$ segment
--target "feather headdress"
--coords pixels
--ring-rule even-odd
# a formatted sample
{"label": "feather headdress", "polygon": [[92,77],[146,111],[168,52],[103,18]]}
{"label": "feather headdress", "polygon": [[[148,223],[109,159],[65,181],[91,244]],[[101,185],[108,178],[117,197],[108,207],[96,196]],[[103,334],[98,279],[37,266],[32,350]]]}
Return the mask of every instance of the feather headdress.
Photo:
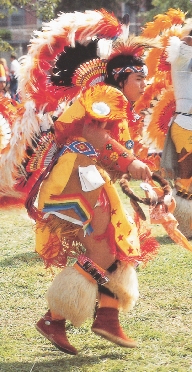
{"label": "feather headdress", "polygon": [[[39,141],[39,138],[44,137],[44,133],[50,133],[53,129],[53,118],[59,106],[66,107],[81,93],[85,94],[85,90],[95,85],[102,83],[105,75],[106,61],[113,58],[119,54],[141,57],[144,52],[146,45],[143,38],[127,38],[129,33],[129,23],[126,18],[121,24],[115,16],[102,9],[100,10],[69,13],[61,13],[56,19],[44,24],[41,31],[35,31],[30,43],[27,55],[20,58],[19,91],[21,101],[14,113],[13,123],[10,123],[11,131],[11,138],[0,157],[0,170],[2,175],[0,183],[0,193],[11,193],[14,188],[14,184],[18,185],[20,177],[29,183],[26,169],[34,170],[36,165],[34,161],[23,170],[23,164],[28,162],[29,154],[37,153],[42,155],[43,159],[47,158],[53,149],[53,136],[47,136],[47,141]],[[11,111],[11,104],[0,99],[2,116],[6,115],[6,106],[9,105]],[[7,120],[12,120],[13,114],[7,115]],[[48,145],[46,153],[43,146]]]}
{"label": "feather headdress", "polygon": [[62,13],[55,19],[43,26],[42,31],[35,31],[29,47],[28,54],[20,60],[21,68],[19,83],[19,89],[22,100],[29,97],[35,101],[38,109],[46,104],[48,111],[55,110],[59,100],[63,98],[64,92],[63,88],[54,87],[48,80],[49,76],[49,71],[51,70],[53,62],[58,55],[63,52],[66,47],[75,47],[76,42],[86,46],[94,38],[107,38],[111,39],[121,33],[121,25],[114,15],[110,14],[104,10],[99,11],[86,11],[83,13],[78,12],[70,13]]}
{"label": "feather headdress", "polygon": [[[175,112],[175,101],[172,84],[171,71],[171,67],[170,62],[175,58],[178,51],[178,42],[180,45],[180,40],[192,27],[189,27],[189,22],[185,20],[186,14],[179,9],[174,9],[170,8],[166,13],[155,16],[153,21],[146,24],[142,31],[142,36],[150,39],[157,43],[157,47],[148,51],[145,58],[145,62],[148,67],[149,72],[148,74],[147,87],[141,99],[136,102],[136,110],[139,112],[145,109],[145,119],[147,136],[146,141],[152,142],[159,150],[163,149],[165,137],[168,130],[168,125]],[[168,58],[167,50],[172,48],[170,60]],[[176,42],[170,46],[170,40],[175,38]]]}
{"label": "feather headdress", "polygon": [[[105,65],[97,59],[97,55],[100,59],[99,50],[93,51],[90,46],[91,53],[88,57],[83,53],[84,61],[74,59],[76,63],[82,66],[73,66],[79,68],[70,83],[65,86],[54,84],[51,78],[55,61],[69,49],[75,48],[77,44],[88,49],[89,43],[103,39],[108,46],[105,50],[105,58],[107,58],[111,51],[112,39],[117,38],[123,31],[122,25],[113,14],[101,9],[102,10],[68,13],[62,13],[55,19],[48,23],[44,23],[41,31],[35,31],[30,42],[27,55],[20,58],[19,91],[21,103],[16,106],[8,99],[0,98],[0,112],[7,121],[8,128],[10,128],[9,138],[9,142],[3,141],[4,131],[1,129],[1,146],[4,147],[0,154],[0,170],[1,174],[0,189],[0,195],[9,194],[15,194],[14,184],[18,185],[18,181],[22,175],[25,180],[26,175],[23,172],[23,162],[27,162],[29,154],[28,148],[32,154],[38,146],[39,139],[42,135],[42,131],[49,133],[53,127],[53,122],[51,118],[60,105],[67,106],[72,99],[79,94],[81,90],[89,86],[92,79],[91,75],[97,75],[94,83],[100,82]],[[80,64],[86,61],[86,57],[89,62],[95,57],[96,65],[93,60],[89,65],[91,72],[89,75],[87,66]],[[50,149],[52,142],[51,138],[48,147]],[[40,154],[42,149],[38,148]],[[47,153],[43,152],[45,158]]]}

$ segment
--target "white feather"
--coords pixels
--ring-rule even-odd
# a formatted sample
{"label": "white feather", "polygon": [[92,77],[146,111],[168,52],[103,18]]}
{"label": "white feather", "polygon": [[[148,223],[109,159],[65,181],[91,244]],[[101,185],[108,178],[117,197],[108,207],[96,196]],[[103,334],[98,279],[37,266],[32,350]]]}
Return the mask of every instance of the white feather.
{"label": "white feather", "polygon": [[18,168],[25,156],[25,152],[27,145],[32,146],[32,140],[36,134],[38,134],[40,130],[40,126],[38,117],[35,110],[35,104],[32,100],[25,103],[25,109],[24,113],[22,117],[17,116],[13,125],[11,129],[11,137],[9,143],[10,147],[8,152],[1,153],[0,164],[0,171],[1,175],[0,186],[0,195],[13,195],[16,193],[13,190],[16,180],[18,176]]}
{"label": "white feather", "polygon": [[171,205],[172,199],[172,192],[170,193],[169,194],[164,196],[164,204],[168,206]]}
{"label": "white feather", "polygon": [[171,36],[169,40],[169,44],[166,49],[168,55],[167,60],[170,63],[172,63],[178,58],[180,50],[181,44],[182,43],[180,39],[176,36]]}
{"label": "white feather", "polygon": [[103,38],[98,41],[98,52],[97,50],[98,56],[102,59],[106,59],[110,56],[112,49],[112,40],[108,40],[108,39]]}
{"label": "white feather", "polygon": [[126,44],[129,37],[129,32],[130,30],[129,25],[127,25],[123,24],[122,27],[122,32],[121,37],[124,43]]}

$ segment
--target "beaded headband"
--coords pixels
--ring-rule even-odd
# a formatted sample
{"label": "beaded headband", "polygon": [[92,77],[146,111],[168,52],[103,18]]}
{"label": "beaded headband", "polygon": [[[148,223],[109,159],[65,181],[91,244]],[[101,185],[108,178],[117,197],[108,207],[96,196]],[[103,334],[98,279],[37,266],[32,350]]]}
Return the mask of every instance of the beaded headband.
{"label": "beaded headband", "polygon": [[113,74],[115,81],[119,75],[125,73],[140,73],[145,75],[143,76],[147,76],[148,72],[148,69],[146,65],[142,65],[144,66],[130,66],[119,68],[114,68],[112,71],[112,76]]}

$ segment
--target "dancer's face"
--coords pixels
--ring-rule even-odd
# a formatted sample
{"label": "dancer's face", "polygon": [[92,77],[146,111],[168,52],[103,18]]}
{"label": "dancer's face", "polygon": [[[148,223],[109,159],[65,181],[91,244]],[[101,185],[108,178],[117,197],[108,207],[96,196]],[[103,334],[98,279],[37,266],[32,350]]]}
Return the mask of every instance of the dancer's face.
{"label": "dancer's face", "polygon": [[133,102],[137,101],[144,92],[146,84],[145,81],[145,75],[142,73],[138,73],[133,73],[129,74],[128,78],[125,80],[123,85],[121,88],[122,91],[125,96],[129,101]]}

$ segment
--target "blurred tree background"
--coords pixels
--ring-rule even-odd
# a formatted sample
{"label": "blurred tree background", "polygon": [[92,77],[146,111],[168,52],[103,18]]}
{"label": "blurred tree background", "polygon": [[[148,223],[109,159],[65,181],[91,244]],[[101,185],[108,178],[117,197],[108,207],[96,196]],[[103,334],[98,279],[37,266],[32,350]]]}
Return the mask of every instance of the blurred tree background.
{"label": "blurred tree background", "polygon": [[[29,0],[1,0],[0,9],[7,9],[8,12],[11,12],[17,8],[22,7],[28,7],[29,9],[37,11],[37,14],[40,15],[43,21],[48,21],[56,16],[60,11],[64,12],[83,11],[87,9],[97,9],[104,8],[109,11],[113,11],[117,15],[120,13],[122,8],[125,7],[134,8],[136,11],[145,13],[143,17],[150,21],[157,14],[166,12],[170,8],[178,8],[187,13],[187,17],[192,17],[192,0],[130,0],[126,1],[118,0],[72,0],[32,0],[29,4]],[[0,18],[4,15],[0,14]]]}
{"label": "blurred tree background", "polygon": [[[72,0],[31,0],[31,3],[27,0],[0,0],[0,26],[1,24],[1,19],[11,13],[18,9],[25,8],[27,11],[32,12],[38,16],[41,20],[43,22],[49,21],[57,16],[61,12],[83,11],[87,9],[91,10],[103,8],[115,14],[120,19],[126,13],[130,13],[130,20],[132,17],[134,23],[138,25],[137,28],[132,30],[133,33],[139,33],[140,27],[144,25],[147,22],[152,21],[155,15],[166,12],[170,8],[179,9],[186,13],[186,17],[192,17],[192,0],[129,0],[125,1],[119,0]],[[8,50],[10,47],[4,34],[0,33],[0,50]]]}
{"label": "blurred tree background", "polygon": [[151,3],[150,8],[146,15],[146,21],[152,21],[153,17],[158,14],[166,12],[169,8],[179,9],[186,13],[186,18],[192,17],[192,0],[156,0],[148,1],[146,0],[147,3]]}

